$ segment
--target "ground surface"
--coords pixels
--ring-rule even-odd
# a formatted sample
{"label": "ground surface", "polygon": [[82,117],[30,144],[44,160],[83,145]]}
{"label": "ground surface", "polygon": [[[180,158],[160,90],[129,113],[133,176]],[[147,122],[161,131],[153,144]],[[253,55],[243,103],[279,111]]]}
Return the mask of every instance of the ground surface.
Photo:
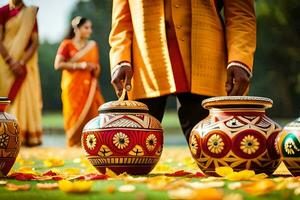
{"label": "ground surface", "polygon": [[[23,148],[11,173],[34,174],[39,180],[23,181],[18,181],[14,179],[4,179],[4,181],[19,185],[29,184],[31,188],[26,191],[10,191],[7,185],[0,186],[0,199],[62,199],[137,199],[141,200],[146,199],[188,199],[192,196],[196,199],[228,199],[232,200],[249,199],[299,199],[300,197],[294,194],[300,191],[300,180],[296,178],[276,178],[259,179],[252,181],[247,180],[241,181],[231,181],[226,178],[200,177],[200,171],[190,156],[189,150],[185,147],[169,147],[164,148],[163,154],[160,161],[154,170],[147,176],[133,177],[124,175],[122,176],[116,176],[112,173],[108,172],[111,178],[100,180],[94,180],[91,189],[88,193],[80,194],[63,192],[63,188],[58,188],[51,190],[42,190],[37,188],[37,183],[57,183],[59,181],[49,180],[49,176],[42,176],[41,174],[50,170],[55,173],[61,178],[75,180],[82,175],[97,173],[85,158],[82,149],[48,148]],[[287,174],[289,173],[282,165],[276,173]],[[249,189],[249,184],[254,184],[250,186],[253,190]],[[25,177],[14,177],[20,179]],[[165,173],[169,173],[168,177]]]}

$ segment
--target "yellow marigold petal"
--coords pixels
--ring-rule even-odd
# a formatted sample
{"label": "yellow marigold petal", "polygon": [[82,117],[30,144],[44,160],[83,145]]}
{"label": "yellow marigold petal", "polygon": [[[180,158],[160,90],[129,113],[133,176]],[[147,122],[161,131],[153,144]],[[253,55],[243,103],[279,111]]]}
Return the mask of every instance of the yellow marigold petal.
{"label": "yellow marigold petal", "polygon": [[234,170],[230,167],[217,167],[215,170],[217,174],[223,177],[224,177],[232,173],[233,171]]}
{"label": "yellow marigold petal", "polygon": [[90,191],[92,187],[92,182],[90,181],[80,181],[72,182],[67,180],[63,180],[58,182],[59,189],[64,192],[71,193],[86,193]]}
{"label": "yellow marigold petal", "polygon": [[106,173],[105,174],[109,176],[110,178],[114,178],[119,176],[111,170],[112,169],[106,168]]}
{"label": "yellow marigold petal", "polygon": [[45,160],[43,161],[45,162],[43,162],[46,167],[59,167],[64,165],[64,160],[57,158],[49,158]]}
{"label": "yellow marigold petal", "polygon": [[255,172],[252,170],[242,170],[244,171],[237,172],[233,172],[227,175],[226,178],[229,180],[235,181],[242,180],[248,180],[254,176],[255,176]]}
{"label": "yellow marigold petal", "polygon": [[21,167],[17,170],[14,172],[19,173],[31,174],[38,175],[38,172],[35,171],[35,168],[24,166],[22,167]]}
{"label": "yellow marigold petal", "polygon": [[80,175],[80,169],[76,168],[67,168],[63,170],[63,174],[66,175]]}
{"label": "yellow marigold petal", "polygon": [[268,175],[264,173],[259,173],[261,174],[257,174],[252,177],[251,176],[251,180],[260,180],[264,179],[268,177]]}

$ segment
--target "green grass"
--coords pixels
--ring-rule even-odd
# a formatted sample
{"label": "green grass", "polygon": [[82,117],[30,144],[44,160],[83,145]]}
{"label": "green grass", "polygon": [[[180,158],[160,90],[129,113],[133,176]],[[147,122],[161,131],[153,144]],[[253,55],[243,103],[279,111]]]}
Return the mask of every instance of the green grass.
{"label": "green grass", "polygon": [[[63,118],[62,114],[58,112],[53,112],[55,113],[45,113],[43,116],[42,120],[42,124],[45,129],[63,129]],[[166,129],[177,130],[181,130],[180,125],[178,118],[177,112],[175,111],[167,111],[164,116],[163,123],[162,121],[162,126]],[[293,121],[293,119],[289,119],[280,118],[276,119],[275,120],[282,126],[283,126],[292,121]]]}
{"label": "green grass", "polygon": [[43,114],[42,119],[42,124],[43,128],[47,128],[46,129],[50,128],[54,128],[63,129],[63,118],[62,114],[57,112],[58,113],[54,112],[56,113],[47,113]]}
{"label": "green grass", "polygon": [[[45,129],[63,129],[63,117],[61,113],[57,112],[53,113],[45,113],[43,116],[42,120],[42,124]],[[177,112],[172,111],[168,111],[167,113],[166,111],[162,124],[164,128],[169,129],[180,129],[179,120],[178,122]]]}

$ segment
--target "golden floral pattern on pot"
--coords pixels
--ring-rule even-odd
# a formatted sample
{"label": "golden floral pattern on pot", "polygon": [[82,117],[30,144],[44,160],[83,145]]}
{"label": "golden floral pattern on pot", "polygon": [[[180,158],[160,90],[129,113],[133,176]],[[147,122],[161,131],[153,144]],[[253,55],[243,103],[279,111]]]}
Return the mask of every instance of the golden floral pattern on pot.
{"label": "golden floral pattern on pot", "polygon": [[136,156],[143,156],[144,155],[144,151],[142,147],[140,145],[136,145],[129,153],[129,155]]}
{"label": "golden floral pattern on pot", "polygon": [[157,143],[157,139],[155,135],[153,134],[151,134],[147,137],[146,142],[146,146],[149,151],[153,151],[155,148]]}
{"label": "golden floral pattern on pot", "polygon": [[162,152],[163,148],[161,145],[155,153],[155,155],[160,156]]}
{"label": "golden floral pattern on pot", "polygon": [[113,144],[119,149],[123,149],[127,147],[129,143],[129,137],[125,134],[121,132],[116,133],[113,137]]}
{"label": "golden floral pattern on pot", "polygon": [[190,149],[193,155],[196,155],[197,153],[198,148],[199,148],[197,140],[196,135],[192,135],[191,141],[190,144]]}
{"label": "golden floral pattern on pot", "polygon": [[95,135],[91,134],[87,136],[86,141],[87,147],[91,150],[92,150],[96,147],[97,143],[97,139],[96,139]]}
{"label": "golden floral pattern on pot", "polygon": [[300,149],[298,149],[294,141],[290,138],[288,138],[284,144],[284,148],[287,154],[291,155],[295,154],[295,149],[298,153],[300,150]]}
{"label": "golden floral pattern on pot", "polygon": [[7,148],[9,140],[9,135],[5,133],[2,133],[0,136],[0,148]]}
{"label": "golden floral pattern on pot", "polygon": [[98,155],[106,157],[109,156],[110,156],[114,153],[109,149],[109,147],[105,145],[102,145],[100,148],[99,153],[98,151]]}
{"label": "golden floral pattern on pot", "polygon": [[213,153],[218,154],[222,152],[224,148],[224,142],[222,138],[218,135],[217,134],[213,134],[208,140],[207,144],[209,151]]}
{"label": "golden floral pattern on pot", "polygon": [[259,144],[260,145],[257,139],[258,138],[256,138],[252,135],[249,135],[245,136],[242,140],[240,144],[241,144],[240,148],[244,153],[251,154],[255,153],[259,148]]}

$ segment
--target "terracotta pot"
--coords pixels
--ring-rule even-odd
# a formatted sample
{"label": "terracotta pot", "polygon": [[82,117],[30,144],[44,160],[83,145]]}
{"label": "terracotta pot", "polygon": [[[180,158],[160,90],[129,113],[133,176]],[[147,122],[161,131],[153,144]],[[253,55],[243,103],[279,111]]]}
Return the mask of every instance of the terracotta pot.
{"label": "terracotta pot", "polygon": [[82,145],[86,152],[88,159],[94,167],[96,167],[99,172],[105,173],[107,167],[108,168],[118,174],[125,172],[136,175],[147,174],[153,169],[159,160],[163,149],[163,130],[158,120],[148,114],[148,109],[146,105],[142,103],[134,101],[114,101],[103,104],[99,109],[99,116],[91,120],[84,128],[82,135]]}
{"label": "terracotta pot", "polygon": [[12,115],[5,112],[6,107],[11,103],[8,99],[9,98],[0,97],[0,177],[5,176],[6,176],[12,167],[15,162],[16,159],[19,152],[20,147],[19,134],[20,130],[16,118]]}
{"label": "terracotta pot", "polygon": [[300,176],[300,118],[298,118],[298,119],[286,125],[283,130],[282,133],[279,134],[277,142],[281,157],[284,163],[291,173],[295,176]]}
{"label": "terracotta pot", "polygon": [[208,175],[215,175],[215,168],[222,166],[230,166],[236,171],[247,169],[253,170],[257,173],[262,173],[272,174],[278,166],[280,161],[280,157],[277,149],[275,143],[276,138],[281,129],[279,125],[266,116],[265,109],[272,107],[272,100],[260,97],[240,96],[233,96],[229,97],[218,97],[206,99],[202,102],[202,106],[210,111],[209,116],[197,124],[192,131],[189,140],[189,146],[193,156],[201,170]]}

